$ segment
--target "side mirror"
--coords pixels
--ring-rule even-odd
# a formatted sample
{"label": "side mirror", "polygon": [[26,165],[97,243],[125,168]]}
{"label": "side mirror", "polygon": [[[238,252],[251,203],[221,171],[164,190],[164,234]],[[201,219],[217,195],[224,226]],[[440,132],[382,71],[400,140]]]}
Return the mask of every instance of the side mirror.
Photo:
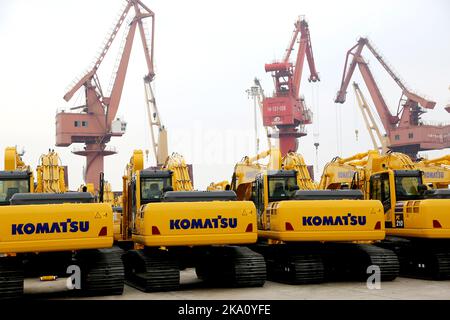
{"label": "side mirror", "polygon": [[417,190],[418,188],[418,193],[421,194],[422,194],[427,190],[428,190],[427,186],[423,184],[419,184]]}

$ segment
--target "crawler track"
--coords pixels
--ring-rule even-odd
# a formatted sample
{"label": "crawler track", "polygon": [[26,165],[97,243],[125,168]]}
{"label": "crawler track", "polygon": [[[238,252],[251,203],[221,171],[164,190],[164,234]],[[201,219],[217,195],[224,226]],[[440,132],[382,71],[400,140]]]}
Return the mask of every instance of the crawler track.
{"label": "crawler track", "polygon": [[228,287],[259,287],[264,285],[266,278],[266,265],[263,256],[246,247],[228,246],[222,247],[210,247],[207,251],[200,259],[200,263],[196,265],[196,273],[199,278],[212,285]]}
{"label": "crawler track", "polygon": [[20,260],[12,257],[5,257],[0,259],[0,300],[7,299],[16,299],[22,297],[24,288],[24,274],[22,266]]}
{"label": "crawler track", "polygon": [[80,251],[77,255],[76,259],[80,266],[81,270],[81,287],[80,294],[89,296],[96,295],[119,295],[123,293],[124,285],[124,268],[121,258],[122,250],[117,248],[112,248],[108,249],[104,249]]}
{"label": "crawler track", "polygon": [[144,292],[167,291],[178,290],[180,283],[180,275],[179,264],[168,252],[160,250],[145,250],[130,250],[123,255],[123,260],[125,268],[125,273],[126,283]]}
{"label": "crawler track", "polygon": [[266,245],[262,244],[255,247],[257,251],[264,255],[267,267],[268,279],[278,282],[292,284],[307,284],[320,283],[324,281],[324,264],[320,252],[309,248],[308,249],[289,245]]}
{"label": "crawler track", "polygon": [[450,242],[446,241],[439,241],[415,239],[409,240],[404,238],[394,237],[388,237],[386,241],[379,245],[392,248],[398,256],[400,261],[400,275],[408,277],[421,279],[444,280],[450,280]]}
{"label": "crawler track", "polygon": [[324,252],[326,271],[326,279],[332,281],[366,281],[369,275],[373,274],[373,270],[367,269],[371,266],[379,268],[381,281],[393,281],[399,274],[399,261],[395,253],[391,250],[385,248],[381,248],[374,245],[362,244],[345,243],[343,244],[328,244]]}

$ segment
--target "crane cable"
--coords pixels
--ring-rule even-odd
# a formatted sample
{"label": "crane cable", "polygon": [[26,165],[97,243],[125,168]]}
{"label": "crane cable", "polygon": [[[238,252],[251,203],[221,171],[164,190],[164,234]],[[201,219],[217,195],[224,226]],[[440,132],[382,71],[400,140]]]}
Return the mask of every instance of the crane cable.
{"label": "crane cable", "polygon": [[315,86],[311,85],[313,108],[313,138],[315,149],[315,175],[319,177],[319,158],[318,149],[319,145],[320,127],[320,109],[319,105],[320,99],[319,101],[320,93],[320,81],[317,85],[317,94],[315,91]]}

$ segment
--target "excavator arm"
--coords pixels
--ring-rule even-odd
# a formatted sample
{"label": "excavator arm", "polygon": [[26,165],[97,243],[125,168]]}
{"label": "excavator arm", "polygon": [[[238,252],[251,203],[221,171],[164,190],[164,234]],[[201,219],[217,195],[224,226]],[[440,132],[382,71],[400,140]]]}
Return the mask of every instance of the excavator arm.
{"label": "excavator arm", "polygon": [[315,190],[318,188],[313,180],[312,180],[306,164],[303,157],[299,154],[294,152],[290,152],[284,157],[282,162],[282,166],[284,170],[293,170],[297,172],[297,184],[301,190]]}
{"label": "excavator arm", "polygon": [[188,167],[183,156],[177,153],[173,153],[172,155],[168,157],[162,169],[163,170],[169,170],[173,172],[172,179],[172,184],[174,191],[194,191],[193,186],[189,172]]}

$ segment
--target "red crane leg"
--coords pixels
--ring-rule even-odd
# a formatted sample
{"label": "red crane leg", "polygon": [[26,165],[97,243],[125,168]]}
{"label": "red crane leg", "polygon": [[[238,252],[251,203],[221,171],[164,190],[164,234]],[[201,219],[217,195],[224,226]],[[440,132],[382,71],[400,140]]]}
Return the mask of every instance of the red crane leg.
{"label": "red crane leg", "polygon": [[74,151],[74,154],[86,157],[85,178],[85,182],[94,184],[95,190],[98,190],[99,186],[99,173],[104,171],[104,157],[111,155],[116,154],[116,151],[109,149],[105,151],[106,144],[86,144],[85,150],[80,150]]}
{"label": "red crane leg", "polygon": [[279,127],[279,133],[278,131],[279,138],[279,142],[280,150],[282,157],[283,157],[290,152],[297,152],[298,146],[298,138],[305,135],[305,134],[300,133],[296,127],[291,126],[288,126],[284,127]]}

